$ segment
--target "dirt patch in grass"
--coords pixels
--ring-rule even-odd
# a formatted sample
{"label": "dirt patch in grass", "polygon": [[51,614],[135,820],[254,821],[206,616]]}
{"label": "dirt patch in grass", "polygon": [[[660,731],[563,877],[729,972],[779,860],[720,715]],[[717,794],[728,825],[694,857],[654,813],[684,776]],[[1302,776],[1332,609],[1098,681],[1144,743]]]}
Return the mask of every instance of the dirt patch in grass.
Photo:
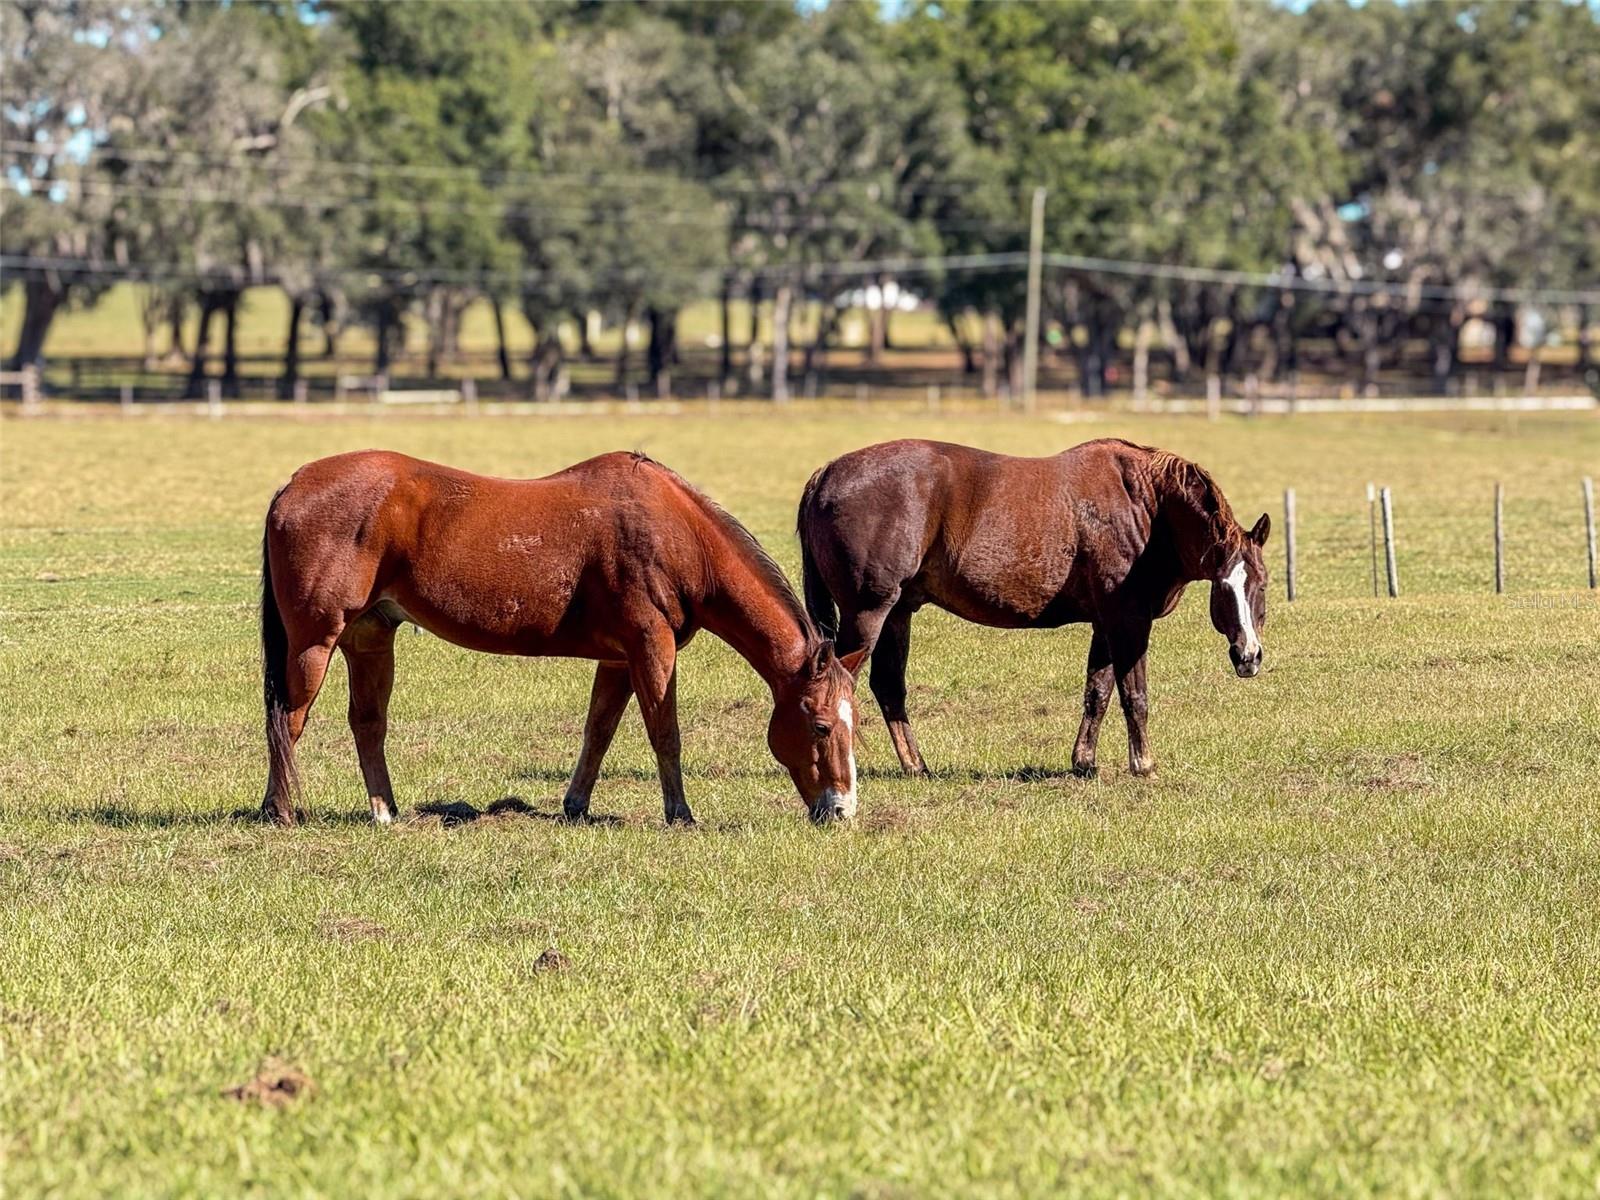
{"label": "dirt patch in grass", "polygon": [[1376,757],[1357,757],[1351,761],[1351,773],[1362,786],[1370,791],[1418,791],[1432,786],[1434,781],[1426,760],[1418,753],[1405,753],[1397,755]]}
{"label": "dirt patch in grass", "polygon": [[533,963],[533,970],[538,973],[551,972],[563,972],[569,970],[572,964],[569,958],[556,948],[550,947],[543,951]]}
{"label": "dirt patch in grass", "polygon": [[544,940],[549,938],[553,931],[548,922],[525,919],[514,919],[493,923],[480,927],[474,931],[474,936],[481,940],[490,941],[513,941]]}
{"label": "dirt patch in grass", "polygon": [[342,942],[353,942],[384,939],[391,936],[390,929],[380,924],[362,917],[345,916],[323,918],[320,928],[323,936]]}
{"label": "dirt patch in grass", "polygon": [[858,819],[861,830],[869,834],[895,834],[908,832],[917,825],[917,816],[913,811],[899,806],[891,805],[873,805],[865,809]]}
{"label": "dirt patch in grass", "polygon": [[242,1084],[222,1089],[222,1096],[243,1103],[250,1103],[270,1108],[282,1108],[299,1099],[308,1097],[315,1092],[315,1085],[310,1076],[300,1069],[275,1058],[269,1058],[263,1061],[254,1077]]}

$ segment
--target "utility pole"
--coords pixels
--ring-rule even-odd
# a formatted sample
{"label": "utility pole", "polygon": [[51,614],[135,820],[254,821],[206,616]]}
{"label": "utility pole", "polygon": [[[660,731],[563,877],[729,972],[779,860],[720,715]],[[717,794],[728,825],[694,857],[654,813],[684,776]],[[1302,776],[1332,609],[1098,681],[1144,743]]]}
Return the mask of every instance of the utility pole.
{"label": "utility pole", "polygon": [[1023,378],[1024,407],[1027,413],[1032,414],[1036,411],[1036,389],[1040,327],[1040,300],[1044,211],[1046,195],[1045,187],[1036,187],[1033,192],[1027,280],[1026,313]]}

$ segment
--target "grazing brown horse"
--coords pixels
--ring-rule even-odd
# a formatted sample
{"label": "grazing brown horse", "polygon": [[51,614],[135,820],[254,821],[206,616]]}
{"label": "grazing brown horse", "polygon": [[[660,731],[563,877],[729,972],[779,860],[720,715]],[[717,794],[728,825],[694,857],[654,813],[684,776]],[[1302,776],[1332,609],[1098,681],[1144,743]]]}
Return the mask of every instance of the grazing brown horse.
{"label": "grazing brown horse", "polygon": [[1016,458],[946,443],[906,440],[874,445],[843,456],[812,475],[797,513],[807,608],[821,630],[836,631],[840,650],[871,652],[871,683],[905,772],[927,770],[907,716],[905,676],[912,614],[929,602],[975,623],[1005,628],[1051,628],[1078,621],[1092,624],[1082,721],[1073,753],[1073,773],[1092,778],[1099,730],[1115,680],[1127,723],[1131,771],[1148,776],[1156,768],[1146,735],[1146,653],[1152,621],[1174,610],[1188,582],[1210,581],[1212,625],[1224,635],[1238,676],[1255,676],[1263,660],[1259,636],[1266,619],[1266,573],[1261,552],[1271,525],[1266,514],[1246,533],[1208,472],[1175,455],[1111,438],[1084,444],[1049,458]]}
{"label": "grazing brown horse", "polygon": [[682,783],[675,687],[677,651],[702,627],[731,644],[769,684],[774,699],[767,741],[817,821],[853,816],[856,808],[852,718],[854,674],[865,654],[841,657],[819,635],[780,569],[738,521],[667,468],[641,455],[613,452],[536,481],[488,478],[388,452],[366,451],[322,459],[302,467],[272,500],[265,523],[261,620],[270,771],[262,812],[282,824],[294,823],[294,750],[335,648],[343,652],[350,678],[349,718],[374,820],[386,824],[397,813],[384,752],[397,626],[406,620],[466,648],[505,654],[598,659],[582,747],[563,801],[568,818],[585,817],[601,764],[631,695],[636,695],[657,759],[667,821],[692,822]]}

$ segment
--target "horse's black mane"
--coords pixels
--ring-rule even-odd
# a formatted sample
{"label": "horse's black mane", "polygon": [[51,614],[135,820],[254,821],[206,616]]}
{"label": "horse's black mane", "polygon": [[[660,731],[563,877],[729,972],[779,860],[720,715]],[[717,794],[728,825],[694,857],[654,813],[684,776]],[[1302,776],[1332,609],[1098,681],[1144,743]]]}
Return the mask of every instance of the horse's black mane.
{"label": "horse's black mane", "polygon": [[814,650],[823,640],[811,618],[782,568],[764,547],[742,523],[720,504],[669,467],[640,452],[633,452],[636,462],[649,464],[667,475],[692,498],[713,522],[743,554],[745,562],[770,585],[804,632],[808,651]]}

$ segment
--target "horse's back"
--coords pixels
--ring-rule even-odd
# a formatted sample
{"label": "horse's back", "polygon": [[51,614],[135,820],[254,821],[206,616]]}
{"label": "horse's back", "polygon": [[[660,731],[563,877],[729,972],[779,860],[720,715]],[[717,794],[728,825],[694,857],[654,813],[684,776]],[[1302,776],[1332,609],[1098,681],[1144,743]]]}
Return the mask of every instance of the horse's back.
{"label": "horse's back", "polygon": [[377,607],[471,648],[514,653],[574,653],[590,656],[607,649],[578,618],[645,601],[668,605],[685,573],[684,494],[669,472],[629,452],[602,455],[538,479],[508,479],[476,474],[387,451],[363,451],[317,460],[299,469],[269,509],[267,538],[275,584],[284,603],[349,619]]}
{"label": "horse's back", "polygon": [[1093,582],[1105,568],[1125,572],[1123,545],[1137,536],[1138,512],[1128,500],[1142,448],[1107,438],[1048,457],[1018,457],[944,442],[904,440],[873,445],[836,459],[819,476],[807,499],[806,537],[825,573],[858,603],[899,589],[916,603],[931,602],[975,622],[1008,627],[1057,624],[1084,618],[1094,603]]}

